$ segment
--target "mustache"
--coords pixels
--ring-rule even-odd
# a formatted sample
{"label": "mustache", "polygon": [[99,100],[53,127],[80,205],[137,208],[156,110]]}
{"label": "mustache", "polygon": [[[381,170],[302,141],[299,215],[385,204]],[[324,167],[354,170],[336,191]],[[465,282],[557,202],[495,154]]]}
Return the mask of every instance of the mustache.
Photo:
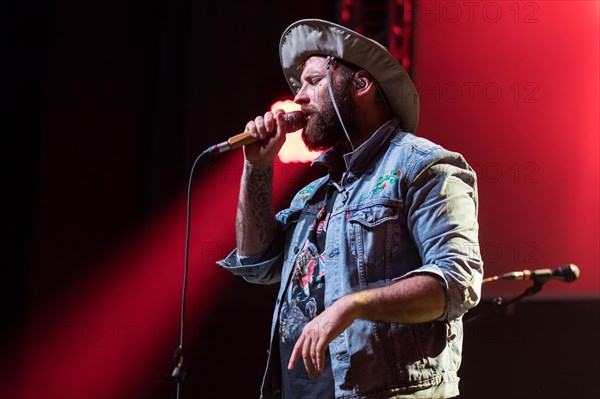
{"label": "mustache", "polygon": [[306,115],[307,115],[319,112],[317,111],[319,110],[315,107],[310,106],[306,105],[308,106],[303,106],[301,107],[301,111]]}

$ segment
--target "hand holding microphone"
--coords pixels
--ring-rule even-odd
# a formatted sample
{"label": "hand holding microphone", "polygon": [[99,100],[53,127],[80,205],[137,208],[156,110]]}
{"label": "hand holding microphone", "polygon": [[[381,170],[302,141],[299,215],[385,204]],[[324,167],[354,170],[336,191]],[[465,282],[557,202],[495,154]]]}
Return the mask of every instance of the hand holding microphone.
{"label": "hand holding microphone", "polygon": [[[220,153],[248,145],[267,138],[274,135],[276,140],[282,134],[294,132],[302,128],[306,125],[306,118],[303,112],[297,111],[284,113],[278,112],[273,113],[267,112],[264,117],[258,117],[248,123],[244,132],[231,137],[225,141],[211,147],[213,153]],[[274,158],[283,144],[283,140],[281,140],[281,144],[277,146],[276,151],[268,150],[266,152],[274,152],[274,154],[267,154],[266,158]],[[261,150],[254,150],[250,158],[264,157],[265,154],[257,155]],[[281,126],[283,121],[285,121],[286,127]]]}

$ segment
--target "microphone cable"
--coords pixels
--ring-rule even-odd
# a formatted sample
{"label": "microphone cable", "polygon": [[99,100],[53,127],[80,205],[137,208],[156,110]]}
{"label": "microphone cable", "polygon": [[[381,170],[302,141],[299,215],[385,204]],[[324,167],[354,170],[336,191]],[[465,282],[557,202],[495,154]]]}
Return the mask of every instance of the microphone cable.
{"label": "microphone cable", "polygon": [[[186,297],[188,273],[189,246],[192,184],[194,171],[199,161],[207,155],[216,155],[234,148],[256,141],[256,139],[248,136],[246,131],[221,143],[209,147],[200,154],[195,160],[192,166],[189,177],[187,191],[186,220],[185,254],[184,259],[184,265],[183,284],[181,304],[180,329],[180,336],[179,345],[173,354],[175,366],[171,376],[177,383],[177,399],[181,398],[181,386],[186,374],[184,363],[183,349],[184,339],[184,328]],[[301,111],[295,111],[284,114],[284,119],[291,125],[288,129],[298,130],[306,125],[306,119],[304,115]]]}
{"label": "microphone cable", "polygon": [[184,342],[184,328],[185,312],[188,272],[189,247],[191,204],[192,183],[194,171],[198,162],[207,155],[210,155],[216,152],[216,146],[211,146],[200,154],[195,160],[192,166],[188,180],[186,214],[186,226],[185,247],[184,264],[183,283],[181,305],[180,330],[179,345],[174,354],[175,367],[171,376],[177,383],[177,399],[181,398],[181,386],[186,374],[184,366],[183,346]]}

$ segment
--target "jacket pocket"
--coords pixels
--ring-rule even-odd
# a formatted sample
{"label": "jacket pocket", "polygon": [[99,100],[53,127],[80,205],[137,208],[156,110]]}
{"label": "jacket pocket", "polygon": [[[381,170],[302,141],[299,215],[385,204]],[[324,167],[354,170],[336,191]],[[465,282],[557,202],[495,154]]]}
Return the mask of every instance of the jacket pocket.
{"label": "jacket pocket", "polygon": [[358,266],[359,278],[363,288],[388,284],[391,279],[391,264],[394,254],[398,252],[401,229],[401,222],[400,218],[402,207],[402,202],[398,200],[381,200],[381,201],[365,203],[358,207],[348,210],[348,218],[349,226],[348,230],[350,246],[350,251]]}

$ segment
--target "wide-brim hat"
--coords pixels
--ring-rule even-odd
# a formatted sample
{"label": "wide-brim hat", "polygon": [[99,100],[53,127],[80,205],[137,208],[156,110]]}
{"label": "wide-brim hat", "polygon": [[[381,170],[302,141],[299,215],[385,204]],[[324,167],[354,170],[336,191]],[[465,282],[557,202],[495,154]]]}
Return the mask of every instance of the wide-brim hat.
{"label": "wide-brim hat", "polygon": [[402,66],[389,52],[386,48],[379,43],[345,27],[328,21],[317,19],[304,19],[293,23],[284,32],[280,41],[280,62],[287,81],[293,92],[297,93],[301,86],[301,78],[303,64],[309,57],[315,55],[332,56],[354,64],[370,73],[379,84],[393,113],[400,118],[403,130],[409,132],[415,132],[418,120],[419,104],[417,91],[407,72]]}

